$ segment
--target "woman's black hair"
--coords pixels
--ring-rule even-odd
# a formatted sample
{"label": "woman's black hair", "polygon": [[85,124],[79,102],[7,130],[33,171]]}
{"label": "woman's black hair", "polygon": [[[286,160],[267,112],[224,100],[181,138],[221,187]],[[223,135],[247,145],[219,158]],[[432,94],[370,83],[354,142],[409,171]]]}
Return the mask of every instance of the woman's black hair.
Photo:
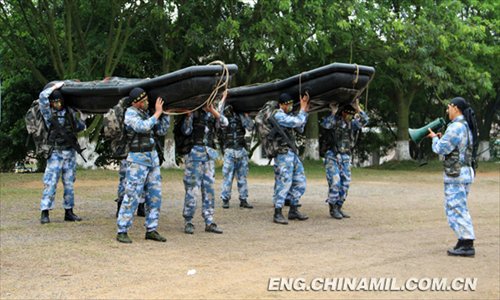
{"label": "woman's black hair", "polygon": [[473,158],[475,158],[477,154],[479,142],[478,139],[478,132],[476,116],[474,111],[468,102],[464,98],[460,97],[456,97],[451,100],[451,104],[457,107],[462,113],[464,117],[467,122],[472,135],[473,154]]}

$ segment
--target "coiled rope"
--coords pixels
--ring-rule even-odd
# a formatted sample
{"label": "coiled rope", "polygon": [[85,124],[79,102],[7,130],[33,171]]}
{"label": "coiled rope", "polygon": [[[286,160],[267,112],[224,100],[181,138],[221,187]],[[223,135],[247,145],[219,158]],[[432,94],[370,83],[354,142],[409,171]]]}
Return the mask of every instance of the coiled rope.
{"label": "coiled rope", "polygon": [[212,105],[215,101],[218,94],[221,89],[223,89],[222,92],[226,91],[228,89],[230,77],[229,70],[227,66],[224,62],[218,60],[210,63],[207,65],[221,65],[222,69],[222,72],[219,79],[208,98],[204,102],[198,106],[192,109],[177,109],[179,110],[173,109],[167,112],[163,112],[169,115],[181,115],[190,113],[195,111],[207,105]]}

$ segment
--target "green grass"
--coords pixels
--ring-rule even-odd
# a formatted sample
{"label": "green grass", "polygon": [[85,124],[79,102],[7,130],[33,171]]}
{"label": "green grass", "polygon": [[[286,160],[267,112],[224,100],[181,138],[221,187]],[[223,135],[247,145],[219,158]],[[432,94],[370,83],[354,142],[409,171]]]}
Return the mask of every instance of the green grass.
{"label": "green grass", "polygon": [[[389,162],[376,167],[356,168],[352,169],[353,176],[357,178],[387,176],[395,176],[401,172],[405,173],[409,172],[422,173],[438,173],[442,172],[442,162],[433,160],[424,165],[420,165],[417,161]],[[11,192],[15,193],[20,191],[14,188],[19,184],[36,181],[42,181],[43,173],[20,174],[8,173],[0,173],[0,187],[2,193]],[[101,169],[93,170],[77,169],[77,180],[118,180],[118,172],[114,170],[107,170]],[[320,179],[325,178],[325,174],[323,162],[318,160],[306,160],[303,162],[305,170],[306,177],[310,179]],[[261,179],[273,179],[274,175],[274,170],[272,165],[264,166],[259,166],[252,163],[250,165],[249,177]],[[161,169],[163,180],[182,180],[184,169]],[[477,173],[490,172],[500,172],[500,162],[480,162]],[[222,172],[221,167],[217,167],[216,172],[219,181]]]}

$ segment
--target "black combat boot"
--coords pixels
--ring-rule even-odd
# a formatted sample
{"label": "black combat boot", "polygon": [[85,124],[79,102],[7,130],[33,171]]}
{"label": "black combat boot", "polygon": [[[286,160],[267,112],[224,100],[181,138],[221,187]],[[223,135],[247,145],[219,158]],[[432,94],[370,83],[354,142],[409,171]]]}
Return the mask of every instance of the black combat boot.
{"label": "black combat boot", "polygon": [[73,209],[71,208],[69,209],[65,209],[65,215],[64,220],[67,221],[73,221],[71,222],[77,221],[81,221],[82,219],[75,214],[73,213]]}
{"label": "black combat boot", "polygon": [[273,220],[276,223],[285,225],[289,223],[288,222],[284,217],[282,213],[282,208],[275,208],[275,210]]}
{"label": "black combat boot", "polygon": [[215,223],[211,223],[206,225],[205,230],[206,232],[210,232],[218,234],[222,234],[223,233],[222,229],[219,228]]}
{"label": "black combat boot", "polygon": [[222,206],[224,209],[228,209],[229,207],[229,200],[223,200],[223,202]]}
{"label": "black combat boot", "polygon": [[298,211],[297,206],[291,204],[290,209],[288,214],[288,218],[289,220],[293,220],[297,219],[301,221],[303,220],[307,220],[308,218],[308,216]]}
{"label": "black combat boot", "polygon": [[42,210],[41,212],[41,216],[40,220],[41,224],[43,224],[50,223],[49,214],[49,210]]}
{"label": "black combat boot", "polygon": [[336,219],[342,219],[343,217],[343,216],[340,211],[340,207],[336,204],[333,204],[329,203],[330,214],[331,216],[332,217]]}
{"label": "black combat boot", "polygon": [[137,212],[137,216],[141,217],[145,217],[145,203],[139,203],[138,205]]}
{"label": "black combat boot", "polygon": [[346,214],[342,209],[342,206],[339,206],[339,209],[338,209],[343,218],[350,218],[350,215]]}
{"label": "black combat boot", "polygon": [[447,251],[448,255],[453,256],[475,257],[475,250],[473,244],[474,240],[468,239],[461,240],[459,239],[455,247]]}
{"label": "black combat boot", "polygon": [[116,218],[118,218],[119,213],[121,206],[123,200],[121,200],[117,198],[116,200],[115,198],[115,202],[117,202],[117,205]]}
{"label": "black combat boot", "polygon": [[240,200],[240,207],[243,208],[253,209],[253,207],[250,203],[249,204],[247,200]]}

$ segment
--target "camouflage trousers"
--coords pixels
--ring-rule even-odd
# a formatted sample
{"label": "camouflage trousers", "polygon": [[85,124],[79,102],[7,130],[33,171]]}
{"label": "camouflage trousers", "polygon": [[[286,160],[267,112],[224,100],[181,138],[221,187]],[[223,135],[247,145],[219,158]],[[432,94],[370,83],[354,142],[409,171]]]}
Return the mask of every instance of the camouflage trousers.
{"label": "camouflage trousers", "polygon": [[48,159],[45,171],[43,178],[44,188],[40,206],[40,210],[52,210],[54,206],[56,190],[59,177],[62,177],[62,181],[64,189],[63,206],[66,209],[70,209],[74,207],[74,183],[76,179],[76,156],[74,150],[53,150],[52,153]]}
{"label": "camouflage trousers", "polygon": [[207,160],[194,160],[186,159],[184,178],[183,180],[185,188],[185,194],[183,214],[186,223],[191,221],[195,213],[197,201],[196,202],[196,197],[201,191],[202,207],[202,215],[207,225],[213,223],[214,209],[215,162],[211,159]]}
{"label": "camouflage trousers", "polygon": [[444,183],[445,201],[445,211],[447,216],[448,224],[455,233],[458,239],[475,239],[474,231],[470,214],[467,205],[467,198],[470,188],[470,184],[458,183]]}
{"label": "camouflage trousers", "polygon": [[346,199],[350,185],[351,179],[351,170],[350,157],[346,156],[341,157],[332,155],[327,155],[324,160],[324,164],[326,172],[326,178],[329,186],[327,200],[325,201],[331,204],[342,206]]}
{"label": "camouflage trousers", "polygon": [[274,159],[274,166],[275,180],[273,202],[276,208],[282,208],[284,204],[285,200],[290,200],[290,205],[298,205],[300,198],[304,194],[306,187],[306,177],[305,177],[303,165],[299,158],[295,153],[289,151],[285,154],[278,154]]}
{"label": "camouflage trousers", "polygon": [[[119,174],[119,182],[117,190],[117,193],[118,201],[123,201],[123,197],[124,199],[126,184],[125,186],[126,181],[127,161],[126,159],[122,159],[120,163]],[[139,203],[144,203],[144,196],[143,193],[139,199]]]}
{"label": "camouflage trousers", "polygon": [[161,184],[161,178],[160,167],[150,167],[131,162],[127,162],[126,180],[125,187],[125,193],[117,220],[118,233],[127,232],[132,225],[134,217],[134,213],[137,208],[140,199],[144,192],[145,200],[145,204],[146,216],[144,225],[149,232],[157,229],[162,199]]}
{"label": "camouflage trousers", "polygon": [[237,186],[239,194],[239,201],[246,201],[248,197],[248,190],[247,179],[249,167],[248,166],[248,154],[247,149],[243,148],[238,150],[234,149],[226,149],[224,155],[224,159],[222,171],[223,179],[221,197],[222,201],[229,201],[231,198],[231,192],[233,180],[236,174],[237,180]]}

